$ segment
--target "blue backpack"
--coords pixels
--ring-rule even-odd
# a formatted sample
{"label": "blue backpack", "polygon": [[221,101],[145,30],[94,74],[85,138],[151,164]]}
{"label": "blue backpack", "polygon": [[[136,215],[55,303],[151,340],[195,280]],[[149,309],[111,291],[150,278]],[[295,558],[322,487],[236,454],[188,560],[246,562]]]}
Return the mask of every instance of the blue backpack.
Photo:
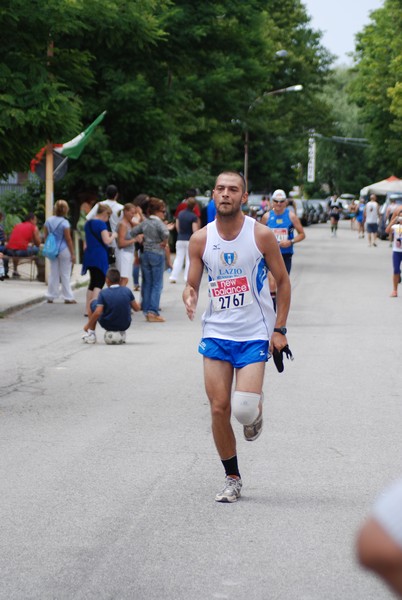
{"label": "blue backpack", "polygon": [[[49,233],[46,239],[44,246],[42,250],[42,254],[50,260],[54,260],[58,256],[60,248],[61,242],[57,246],[56,238],[53,232],[49,232]],[[56,231],[61,223],[59,223],[55,230]]]}

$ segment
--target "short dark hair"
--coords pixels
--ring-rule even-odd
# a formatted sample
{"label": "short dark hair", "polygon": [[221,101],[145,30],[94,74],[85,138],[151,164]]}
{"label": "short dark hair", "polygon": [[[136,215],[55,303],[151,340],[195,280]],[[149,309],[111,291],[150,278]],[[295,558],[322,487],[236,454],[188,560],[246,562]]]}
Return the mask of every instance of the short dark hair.
{"label": "short dark hair", "polygon": [[106,189],[106,199],[114,199],[118,193],[118,187],[112,184],[110,185],[108,185]]}
{"label": "short dark hair", "polygon": [[144,214],[146,214],[149,201],[150,197],[149,195],[144,193],[140,193],[134,198],[133,203],[135,206],[139,206],[142,210]]}
{"label": "short dark hair", "polygon": [[135,206],[140,206],[141,208],[144,204],[145,203],[149,201],[149,195],[145,193],[140,193],[135,197],[133,201],[132,201]]}
{"label": "short dark hair", "polygon": [[109,268],[106,274],[106,278],[112,283],[110,284],[118,284],[120,281],[120,277],[121,279],[120,273],[118,269],[114,267],[110,267],[112,268]]}
{"label": "short dark hair", "polygon": [[247,187],[245,178],[242,172],[235,171],[229,170],[225,170],[225,171],[220,172],[215,181],[215,185],[216,187],[216,182],[219,176],[222,175],[235,175],[239,177],[241,179],[242,183],[243,193],[247,192]]}
{"label": "short dark hair", "polygon": [[185,199],[192,197],[195,197],[197,195],[197,191],[194,189],[188,189],[185,194]]}
{"label": "short dark hair", "polygon": [[31,212],[27,214],[25,220],[27,222],[31,221],[35,218],[35,214],[32,212]]}

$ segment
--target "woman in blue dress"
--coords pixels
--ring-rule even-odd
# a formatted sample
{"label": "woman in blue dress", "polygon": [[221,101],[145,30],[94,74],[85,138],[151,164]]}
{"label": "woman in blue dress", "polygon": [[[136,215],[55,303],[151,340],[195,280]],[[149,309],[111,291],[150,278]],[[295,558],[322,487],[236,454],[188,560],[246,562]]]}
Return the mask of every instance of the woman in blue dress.
{"label": "woman in blue dress", "polygon": [[96,216],[86,222],[85,227],[86,248],[84,254],[82,269],[82,274],[90,273],[90,280],[87,292],[86,301],[86,315],[89,315],[90,305],[92,300],[97,299],[99,294],[105,283],[105,279],[106,273],[109,267],[108,256],[108,247],[116,237],[117,233],[111,233],[108,229],[107,223],[112,212],[111,208],[105,204],[99,204]]}

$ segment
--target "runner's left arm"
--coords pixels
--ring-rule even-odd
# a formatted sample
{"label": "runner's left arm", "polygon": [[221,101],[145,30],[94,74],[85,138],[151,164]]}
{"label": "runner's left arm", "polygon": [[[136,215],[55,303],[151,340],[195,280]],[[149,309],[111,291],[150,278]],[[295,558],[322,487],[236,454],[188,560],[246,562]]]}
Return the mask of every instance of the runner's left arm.
{"label": "runner's left arm", "polygon": [[[291,290],[290,280],[275,236],[270,229],[257,223],[255,232],[256,242],[265,259],[265,261],[276,282],[277,288],[276,299],[277,313],[275,328],[286,327],[286,324],[290,306]],[[270,342],[270,351],[272,352],[273,348],[280,350],[287,345],[287,340],[285,335],[273,331]]]}

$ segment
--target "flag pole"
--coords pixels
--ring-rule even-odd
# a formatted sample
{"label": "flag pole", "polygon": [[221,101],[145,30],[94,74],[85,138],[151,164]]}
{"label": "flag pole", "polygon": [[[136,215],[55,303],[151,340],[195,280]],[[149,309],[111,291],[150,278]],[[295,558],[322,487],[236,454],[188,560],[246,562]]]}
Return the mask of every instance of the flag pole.
{"label": "flag pole", "polygon": [[[46,149],[46,165],[45,188],[45,220],[51,217],[53,213],[54,189],[54,180],[53,169],[54,165],[53,154],[53,142],[48,141]],[[45,260],[45,277],[46,283],[48,282],[49,270],[50,267],[49,260]]]}

